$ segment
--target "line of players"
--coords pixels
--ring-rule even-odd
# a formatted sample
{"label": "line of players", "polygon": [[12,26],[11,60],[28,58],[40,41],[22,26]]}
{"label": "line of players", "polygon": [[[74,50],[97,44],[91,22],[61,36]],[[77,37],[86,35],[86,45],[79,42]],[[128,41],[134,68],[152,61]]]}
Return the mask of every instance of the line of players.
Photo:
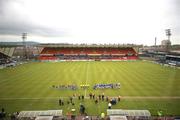
{"label": "line of players", "polygon": [[[119,89],[120,87],[120,83],[115,83],[113,84],[95,84],[93,87],[94,90],[99,89],[105,89],[109,88],[114,89]],[[78,86],[74,84],[69,84],[71,85],[52,85],[52,88],[59,89],[59,90],[64,89],[77,90],[78,88]],[[80,88],[83,89],[87,89],[91,86],[89,84],[85,85],[81,84],[83,85],[80,85]]]}

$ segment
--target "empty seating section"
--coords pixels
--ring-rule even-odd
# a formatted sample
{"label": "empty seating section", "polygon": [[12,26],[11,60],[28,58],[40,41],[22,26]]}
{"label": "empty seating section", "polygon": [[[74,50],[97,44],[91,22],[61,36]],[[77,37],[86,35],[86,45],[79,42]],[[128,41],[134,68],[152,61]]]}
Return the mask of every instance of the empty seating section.
{"label": "empty seating section", "polygon": [[45,47],[42,51],[39,58],[41,60],[65,60],[70,59],[74,60],[83,59],[100,59],[98,60],[105,59],[103,60],[110,59],[127,60],[136,60],[137,58],[137,54],[134,49],[130,47],[124,48],[108,48],[110,47],[104,48],[106,47],[102,48],[90,47],[85,48],[81,47],[57,47],[59,48],[53,47]]}
{"label": "empty seating section", "polygon": [[14,53],[15,47],[2,47],[1,49],[0,47],[0,52],[10,57],[12,57],[13,53]]}

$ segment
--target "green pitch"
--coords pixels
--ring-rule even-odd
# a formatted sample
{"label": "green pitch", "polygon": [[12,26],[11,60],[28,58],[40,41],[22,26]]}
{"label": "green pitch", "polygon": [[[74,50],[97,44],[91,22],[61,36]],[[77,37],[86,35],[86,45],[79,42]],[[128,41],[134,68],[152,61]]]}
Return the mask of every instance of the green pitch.
{"label": "green pitch", "polygon": [[[96,105],[93,100],[88,99],[90,92],[95,93],[97,95],[104,93],[106,97],[107,96],[116,97],[120,95],[123,99],[111,108],[126,109],[148,109],[153,115],[157,115],[157,110],[162,110],[164,114],[169,115],[180,115],[180,69],[174,68],[166,67],[148,62],[138,61],[130,62],[126,62],[66,62],[46,63],[34,62],[17,66],[13,68],[8,68],[0,70],[0,108],[4,107],[7,112],[10,112],[26,110],[38,110],[59,109],[63,109],[63,113],[65,114],[73,108],[75,108],[77,113],[79,113],[79,104],[81,103],[85,105],[87,114],[94,115],[99,115],[102,111],[106,112],[108,102],[100,102]],[[70,84],[76,84],[79,88],[81,84],[89,84],[90,88],[86,90],[81,89],[75,90],[61,90],[53,89],[51,85],[67,85]],[[100,83],[121,83],[121,89],[115,89],[93,90],[93,85]],[[87,96],[84,101],[76,99],[78,98],[76,96],[74,100],[75,105],[68,105],[66,102],[72,94],[79,94]],[[64,106],[58,106],[58,98],[62,98],[65,102]]]}

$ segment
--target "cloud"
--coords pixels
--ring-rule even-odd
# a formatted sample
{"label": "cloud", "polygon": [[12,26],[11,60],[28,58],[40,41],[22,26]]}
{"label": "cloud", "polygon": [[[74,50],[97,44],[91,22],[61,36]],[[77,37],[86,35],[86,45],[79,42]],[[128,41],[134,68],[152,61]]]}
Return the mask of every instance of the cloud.
{"label": "cloud", "polygon": [[46,26],[40,25],[31,20],[27,14],[22,11],[21,12],[17,11],[17,9],[15,8],[23,6],[23,2],[20,0],[0,0],[0,35],[19,35],[24,32],[26,32],[33,35],[41,36],[58,37],[64,36],[67,32],[60,28],[55,28],[50,26]]}
{"label": "cloud", "polygon": [[5,20],[7,21],[0,21],[0,34],[3,35],[18,35],[25,32],[29,34],[41,36],[46,36],[53,37],[64,36],[62,35],[67,34],[63,31],[58,30],[48,27],[50,28],[43,26],[39,26],[32,23],[15,21],[10,20],[12,21]]}
{"label": "cloud", "polygon": [[[180,25],[178,20],[180,19],[180,0],[125,0],[127,1],[121,0],[79,0],[73,1],[75,0],[0,0],[0,40],[8,39],[1,36],[11,36],[9,39],[13,39],[13,35],[17,37],[24,32],[26,32],[30,35],[33,40],[36,40],[46,42],[54,42],[56,41],[61,42],[90,43],[90,42],[97,43],[128,43],[147,44],[149,45],[154,44],[154,37],[157,37],[159,41],[166,39],[165,32],[164,30],[168,28],[172,29],[172,41],[176,41],[173,43],[179,43],[180,29]],[[38,36],[38,39],[34,38]]]}

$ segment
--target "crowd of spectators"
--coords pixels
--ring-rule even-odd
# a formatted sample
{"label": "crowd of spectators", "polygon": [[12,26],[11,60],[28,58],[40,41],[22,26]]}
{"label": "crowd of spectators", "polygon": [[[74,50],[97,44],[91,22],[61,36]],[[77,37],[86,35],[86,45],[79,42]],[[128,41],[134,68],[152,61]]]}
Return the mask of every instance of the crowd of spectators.
{"label": "crowd of spectators", "polygon": [[[13,120],[17,120],[19,113],[20,112],[15,112],[11,114],[8,114],[6,113],[4,108],[2,108],[0,112],[0,120]],[[8,118],[9,118],[10,119],[8,119]]]}
{"label": "crowd of spectators", "polygon": [[0,119],[5,118],[6,117],[6,113],[4,108],[2,108],[0,114]]}

